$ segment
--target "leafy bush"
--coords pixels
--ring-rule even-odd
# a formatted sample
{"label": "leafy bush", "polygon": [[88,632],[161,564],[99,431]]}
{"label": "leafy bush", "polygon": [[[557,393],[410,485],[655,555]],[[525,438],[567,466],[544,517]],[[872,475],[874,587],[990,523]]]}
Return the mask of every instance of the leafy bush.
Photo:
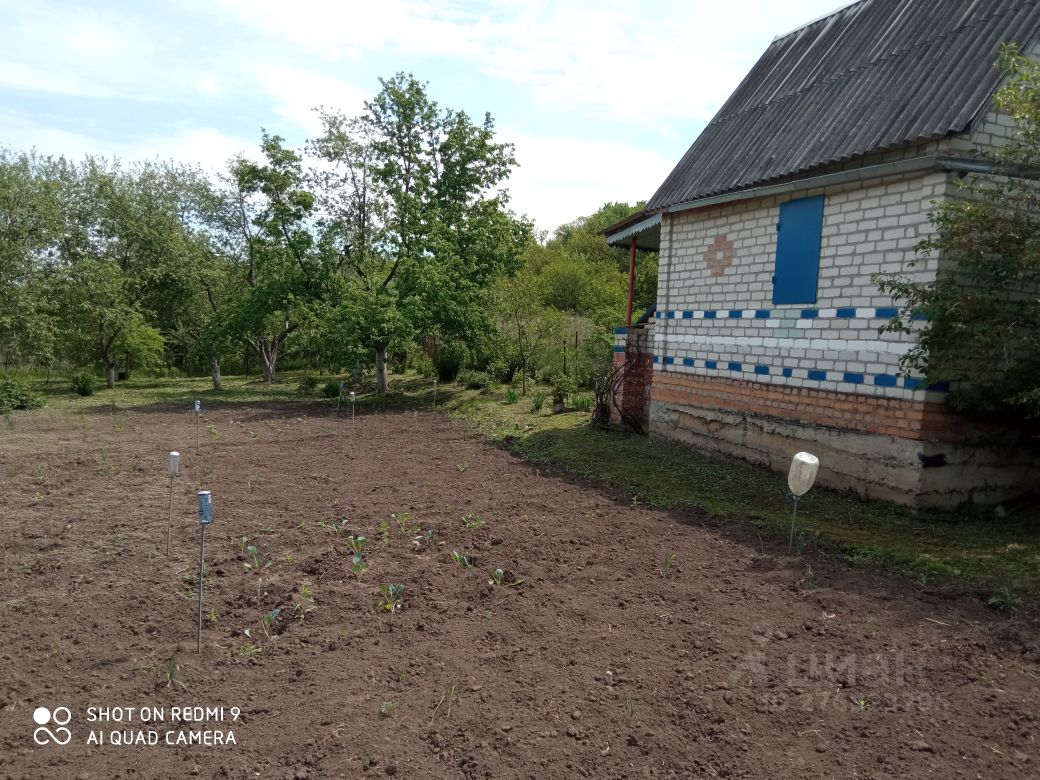
{"label": "leafy bush", "polygon": [[564,404],[566,400],[569,396],[573,395],[576,389],[576,382],[570,375],[564,374],[557,374],[552,377],[553,393],[553,404]]}
{"label": "leafy bush", "polygon": [[519,400],[519,395],[518,391],[514,388],[509,388],[506,392],[504,402],[504,404],[509,405],[516,404]]}
{"label": "leafy bush", "polygon": [[335,398],[339,397],[341,391],[340,380],[331,380],[324,385],[323,392],[326,398]]}
{"label": "leafy bush", "polygon": [[496,384],[494,377],[484,372],[467,370],[460,372],[457,378],[458,383],[470,389],[485,390],[492,387]]}
{"label": "leafy bush", "polygon": [[432,376],[436,373],[433,361],[423,350],[419,349],[410,354],[408,362],[409,367],[419,375],[426,377]]}
{"label": "leafy bush", "polygon": [[89,396],[93,395],[96,385],[96,378],[90,371],[81,371],[74,374],[70,379],[70,386],[72,391],[81,396]]}
{"label": "leafy bush", "polygon": [[5,414],[12,410],[29,410],[38,408],[43,405],[43,398],[32,391],[28,383],[11,378],[0,379],[0,412]]}
{"label": "leafy bush", "polygon": [[313,376],[305,376],[300,381],[298,387],[298,392],[302,394],[310,394],[314,393],[318,386],[319,382],[317,378]]}
{"label": "leafy bush", "polygon": [[449,342],[442,345],[433,358],[433,362],[438,378],[443,382],[449,382],[455,380],[464,364],[466,355],[465,347],[457,342]]}
{"label": "leafy bush", "polygon": [[547,399],[547,395],[543,392],[537,392],[533,394],[531,401],[531,410],[536,413],[540,412],[544,405]]}

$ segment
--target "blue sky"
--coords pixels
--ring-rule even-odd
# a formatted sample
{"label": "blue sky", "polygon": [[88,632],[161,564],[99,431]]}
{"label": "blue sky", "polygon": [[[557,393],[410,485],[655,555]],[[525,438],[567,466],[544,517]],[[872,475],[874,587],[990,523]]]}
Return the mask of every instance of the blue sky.
{"label": "blue sky", "polygon": [[358,114],[364,100],[379,90],[378,78],[404,70],[427,82],[430,95],[442,105],[480,116],[491,111],[501,138],[514,143],[520,167],[510,181],[513,205],[545,231],[592,211],[607,200],[635,201],[649,196],[773,38],[842,5],[841,0],[686,0],[682,2],[491,0],[483,3],[440,0],[297,0],[166,0],[162,2],[0,0],[6,45],[0,53],[0,146],[78,157],[90,153],[133,159],[173,158],[215,169],[235,153],[255,154],[261,126],[299,144],[317,131],[313,109],[317,104]]}

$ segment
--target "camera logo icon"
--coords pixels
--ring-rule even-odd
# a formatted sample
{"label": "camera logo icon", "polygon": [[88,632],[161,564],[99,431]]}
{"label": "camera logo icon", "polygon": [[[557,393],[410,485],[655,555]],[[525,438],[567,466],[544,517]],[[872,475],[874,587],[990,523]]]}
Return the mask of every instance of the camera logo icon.
{"label": "camera logo icon", "polygon": [[[66,707],[58,707],[53,712],[46,707],[41,706],[34,709],[33,720],[39,726],[35,730],[33,736],[37,745],[46,745],[52,742],[58,745],[66,745],[71,741],[72,735],[70,729],[65,727],[72,719],[70,710]],[[47,727],[52,723],[56,726],[53,730]]]}

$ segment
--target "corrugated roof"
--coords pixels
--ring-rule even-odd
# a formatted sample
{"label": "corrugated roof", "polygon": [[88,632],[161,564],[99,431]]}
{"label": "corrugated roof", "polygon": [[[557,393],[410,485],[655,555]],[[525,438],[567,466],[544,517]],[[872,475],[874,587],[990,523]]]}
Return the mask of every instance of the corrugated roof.
{"label": "corrugated roof", "polygon": [[863,0],[775,40],[647,204],[648,211],[717,194],[736,191],[854,157],[965,131],[973,119],[987,106],[1001,78],[994,64],[1001,42],[1031,43],[1040,33],[1040,0]]}

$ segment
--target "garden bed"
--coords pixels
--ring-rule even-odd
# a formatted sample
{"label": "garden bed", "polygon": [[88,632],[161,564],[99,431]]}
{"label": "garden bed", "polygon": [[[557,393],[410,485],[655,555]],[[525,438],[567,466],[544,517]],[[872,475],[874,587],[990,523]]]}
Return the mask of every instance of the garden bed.
{"label": "garden bed", "polygon": [[[439,414],[410,411],[331,415],[329,406],[228,404],[203,410],[201,452],[196,455],[194,416],[178,407],[15,412],[0,439],[0,595],[6,626],[0,656],[0,777],[402,777],[406,778],[1035,776],[1040,734],[1040,643],[1033,623],[964,598],[848,567],[841,559],[788,555],[785,545],[714,532],[689,513],[648,509],[623,495],[548,476]],[[88,733],[149,729],[234,731],[234,746],[87,745]],[[207,536],[206,624],[201,655],[195,652],[196,489],[212,490],[215,521]],[[69,745],[35,745],[33,711],[38,706],[71,709]],[[87,722],[88,707],[164,707],[163,724]],[[164,556],[167,510],[166,452],[182,452],[182,473],[175,485],[173,556]],[[170,724],[172,706],[226,707],[223,722]],[[403,585],[399,610],[377,610],[380,585]],[[352,571],[351,537],[365,536],[360,580]],[[502,585],[487,582],[496,568],[503,569]]]}

